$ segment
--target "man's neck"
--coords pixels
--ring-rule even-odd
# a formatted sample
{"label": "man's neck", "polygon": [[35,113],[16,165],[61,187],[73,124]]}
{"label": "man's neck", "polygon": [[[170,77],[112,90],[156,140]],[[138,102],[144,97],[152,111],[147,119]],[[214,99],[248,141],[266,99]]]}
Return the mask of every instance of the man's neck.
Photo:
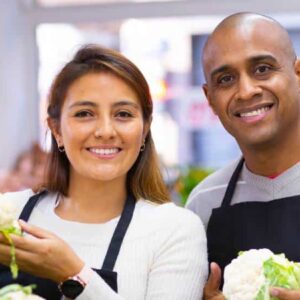
{"label": "man's neck", "polygon": [[276,174],[280,174],[284,172],[300,161],[300,142],[299,142],[288,145],[273,145],[267,148],[254,149],[246,149],[241,147],[245,160],[248,169],[255,174],[268,177],[273,176]]}

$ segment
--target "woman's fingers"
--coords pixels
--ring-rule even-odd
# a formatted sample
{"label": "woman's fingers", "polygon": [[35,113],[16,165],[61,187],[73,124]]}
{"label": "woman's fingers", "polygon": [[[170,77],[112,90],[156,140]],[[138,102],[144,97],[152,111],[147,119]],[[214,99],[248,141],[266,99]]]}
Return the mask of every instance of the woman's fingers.
{"label": "woman's fingers", "polygon": [[28,223],[22,220],[19,220],[19,223],[23,231],[37,238],[43,239],[48,238],[50,238],[54,236],[53,234],[46,230],[36,226]]}

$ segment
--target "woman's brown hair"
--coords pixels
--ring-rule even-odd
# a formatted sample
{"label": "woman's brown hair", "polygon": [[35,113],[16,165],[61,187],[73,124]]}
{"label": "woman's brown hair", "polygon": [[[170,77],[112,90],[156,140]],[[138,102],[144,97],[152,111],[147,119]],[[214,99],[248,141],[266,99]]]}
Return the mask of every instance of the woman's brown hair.
{"label": "woman's brown hair", "polygon": [[[118,77],[129,85],[137,93],[142,109],[144,122],[151,122],[153,109],[153,105],[148,85],[143,75],[133,63],[118,52],[108,49],[93,45],[89,45],[80,49],[69,63],[67,63],[56,77],[52,85],[49,96],[48,113],[48,120],[53,124],[59,128],[62,107],[68,90],[75,80],[89,73],[93,73],[108,72]],[[141,151],[136,161],[127,174],[127,189],[134,195],[136,199],[143,198],[158,203],[164,203],[170,201],[168,191],[163,181],[155,148],[150,129],[145,140],[145,150]],[[50,137],[52,142],[46,172],[46,179],[45,188],[51,191],[58,192],[66,196],[68,194],[70,165],[69,161],[65,153],[59,151],[53,132]]]}

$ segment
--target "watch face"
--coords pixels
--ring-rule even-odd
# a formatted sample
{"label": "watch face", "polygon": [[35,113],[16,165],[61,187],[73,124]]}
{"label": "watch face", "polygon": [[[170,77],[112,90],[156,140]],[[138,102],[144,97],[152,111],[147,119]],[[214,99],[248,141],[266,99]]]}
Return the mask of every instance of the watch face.
{"label": "watch face", "polygon": [[61,286],[60,288],[63,295],[67,297],[67,298],[74,299],[81,294],[84,288],[84,287],[79,281],[71,279],[67,279],[69,280],[64,281]]}

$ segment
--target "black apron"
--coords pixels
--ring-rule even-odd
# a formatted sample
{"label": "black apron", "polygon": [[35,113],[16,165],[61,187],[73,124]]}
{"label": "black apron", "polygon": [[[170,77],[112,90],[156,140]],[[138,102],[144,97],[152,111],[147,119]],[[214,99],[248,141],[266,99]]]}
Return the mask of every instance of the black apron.
{"label": "black apron", "polygon": [[[117,279],[117,273],[113,271],[123,240],[132,218],[136,202],[133,196],[129,195],[126,200],[124,208],[113,235],[101,269],[92,269],[116,292],[118,292]],[[61,300],[62,295],[58,288],[57,283],[50,280],[33,276],[27,273],[21,272],[16,280],[13,280],[10,270],[7,266],[0,265],[0,288],[11,283],[17,283],[24,285],[36,284],[38,288],[34,289],[34,293],[49,300]],[[25,221],[28,221],[36,203],[46,195],[48,191],[44,191],[31,197],[28,201],[23,209],[19,218]]]}
{"label": "black apron", "polygon": [[237,256],[239,251],[243,251],[251,249],[267,248],[277,254],[284,253],[288,259],[295,261],[300,261],[300,240],[299,236],[300,230],[300,195],[278,199],[267,202],[247,202],[230,205],[240,173],[245,159],[241,159],[230,180],[220,208],[213,209],[208,225],[207,231],[208,251],[209,261],[217,262],[223,271],[225,266],[231,262],[231,260]]}

